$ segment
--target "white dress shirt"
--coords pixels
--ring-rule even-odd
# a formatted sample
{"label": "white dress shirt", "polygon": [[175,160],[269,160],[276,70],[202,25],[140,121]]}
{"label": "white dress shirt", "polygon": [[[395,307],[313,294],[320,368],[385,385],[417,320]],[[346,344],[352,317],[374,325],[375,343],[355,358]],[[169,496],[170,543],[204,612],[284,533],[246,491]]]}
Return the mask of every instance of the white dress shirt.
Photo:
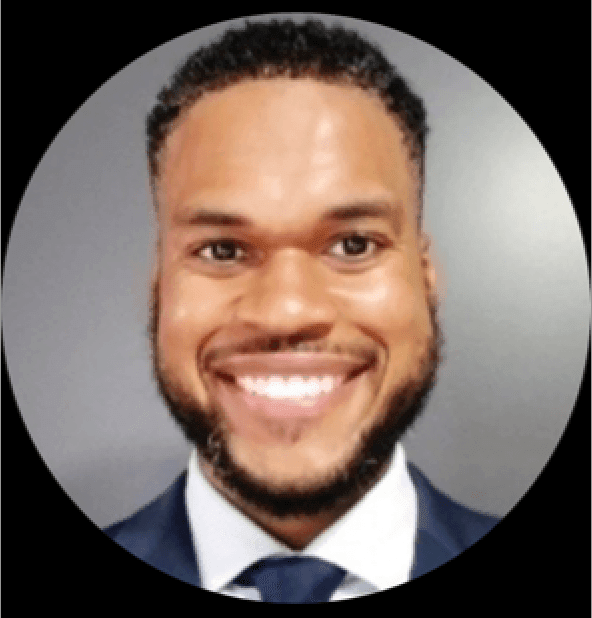
{"label": "white dress shirt", "polygon": [[340,601],[389,589],[408,581],[414,556],[414,547],[417,524],[417,499],[415,489],[407,471],[405,453],[402,445],[397,444],[389,468],[383,477],[360,501],[317,537],[303,551],[294,551],[271,536],[234,506],[209,483],[200,470],[196,449],[190,453],[185,493],[185,502],[203,589],[241,599],[261,601],[258,589],[232,585],[231,581],[246,568],[260,559],[272,556],[313,556],[335,564],[347,571],[344,579],[329,601]]}

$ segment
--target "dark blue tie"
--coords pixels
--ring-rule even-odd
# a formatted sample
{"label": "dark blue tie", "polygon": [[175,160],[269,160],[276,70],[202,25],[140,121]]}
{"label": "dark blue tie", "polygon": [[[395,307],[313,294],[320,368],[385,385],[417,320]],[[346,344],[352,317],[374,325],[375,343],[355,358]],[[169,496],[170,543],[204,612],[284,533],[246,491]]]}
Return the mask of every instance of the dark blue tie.
{"label": "dark blue tie", "polygon": [[333,593],[341,583],[346,573],[343,569],[317,558],[297,557],[269,558],[258,561],[245,570],[233,581],[240,586],[257,587],[261,593],[261,601],[275,603],[315,603],[328,602]]}

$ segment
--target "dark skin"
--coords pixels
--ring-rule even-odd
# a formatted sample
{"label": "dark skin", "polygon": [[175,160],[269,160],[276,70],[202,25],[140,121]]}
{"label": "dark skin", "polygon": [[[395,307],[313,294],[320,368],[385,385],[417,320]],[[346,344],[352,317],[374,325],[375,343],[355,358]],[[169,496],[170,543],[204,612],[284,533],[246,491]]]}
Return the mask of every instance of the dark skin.
{"label": "dark skin", "polygon": [[[271,492],[295,489],[305,491],[329,482],[358,452],[362,436],[384,419],[393,396],[413,380],[419,381],[435,336],[428,298],[435,292],[436,269],[429,253],[429,241],[416,227],[417,176],[402,135],[378,98],[353,86],[331,85],[308,79],[247,81],[201,98],[169,137],[158,192],[160,211],[160,252],[157,271],[159,306],[156,342],[159,372],[168,379],[170,395],[182,393],[197,412],[218,409],[218,420],[232,460]],[[288,337],[301,333],[325,351],[357,346],[376,355],[376,365],[360,377],[353,396],[313,421],[265,421],[236,407],[219,408],[217,378],[208,372],[202,359],[210,352],[257,338]],[[281,516],[247,500],[225,482],[211,462],[200,454],[200,466],[212,485],[256,523],[293,549],[302,549],[352,506],[347,501],[318,513]],[[199,208],[245,216],[252,223],[243,226],[195,225],[188,220]],[[332,208],[354,203],[387,206],[381,215],[322,221],[323,215]],[[355,252],[342,240],[355,234],[367,237],[367,242],[355,242]],[[206,245],[222,238],[234,240],[233,248]]]}

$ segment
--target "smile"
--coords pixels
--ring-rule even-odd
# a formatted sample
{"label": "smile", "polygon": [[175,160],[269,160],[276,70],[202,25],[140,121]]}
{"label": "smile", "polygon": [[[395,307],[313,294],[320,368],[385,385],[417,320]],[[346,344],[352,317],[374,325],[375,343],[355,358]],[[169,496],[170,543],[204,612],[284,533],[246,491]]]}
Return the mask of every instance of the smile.
{"label": "smile", "polygon": [[[308,381],[308,385],[304,386],[304,377],[300,380],[300,376],[285,381],[274,376],[269,379],[244,377],[236,380],[220,379],[220,401],[227,410],[236,414],[252,414],[256,416],[278,419],[322,417],[351,398],[361,378],[359,373],[357,377],[346,380],[333,378],[329,381],[325,379]],[[325,385],[323,391],[320,383]]]}
{"label": "smile", "polygon": [[[319,418],[351,399],[363,376],[371,368],[368,364],[336,362],[330,363],[326,359],[322,362],[317,358],[304,363],[302,357],[295,363],[280,355],[276,355],[275,362],[266,357],[264,368],[262,359],[235,359],[234,364],[227,363],[225,367],[214,369],[221,404],[230,413],[237,416],[246,414],[265,418],[283,419],[293,418]],[[298,372],[307,366],[318,370],[317,374]],[[276,371],[262,372],[275,366]]]}
{"label": "smile", "polygon": [[315,398],[323,394],[329,394],[343,382],[343,377],[330,375],[313,377],[296,375],[288,376],[280,376],[274,375],[269,377],[253,376],[246,376],[237,378],[237,384],[252,395],[264,396],[273,399],[294,399]]}

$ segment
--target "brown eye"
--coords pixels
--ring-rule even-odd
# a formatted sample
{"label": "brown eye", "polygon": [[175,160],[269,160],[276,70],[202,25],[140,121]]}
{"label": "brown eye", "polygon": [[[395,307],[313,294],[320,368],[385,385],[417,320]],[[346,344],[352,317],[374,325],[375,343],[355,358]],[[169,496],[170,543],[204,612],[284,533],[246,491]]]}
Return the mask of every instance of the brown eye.
{"label": "brown eye", "polygon": [[369,244],[377,245],[377,243],[373,240],[365,236],[358,234],[353,234],[343,238],[338,241],[335,246],[342,248],[342,251],[336,251],[334,254],[345,257],[357,257],[364,256],[367,250]]}
{"label": "brown eye", "polygon": [[345,253],[351,255],[352,253],[356,255],[363,253],[366,248],[369,240],[360,236],[352,236],[344,239],[344,249]]}
{"label": "brown eye", "polygon": [[[233,240],[221,240],[208,243],[199,248],[196,252],[198,256],[207,261],[219,262],[232,261],[237,259],[237,253],[242,250]],[[238,259],[244,259],[239,257]]]}

